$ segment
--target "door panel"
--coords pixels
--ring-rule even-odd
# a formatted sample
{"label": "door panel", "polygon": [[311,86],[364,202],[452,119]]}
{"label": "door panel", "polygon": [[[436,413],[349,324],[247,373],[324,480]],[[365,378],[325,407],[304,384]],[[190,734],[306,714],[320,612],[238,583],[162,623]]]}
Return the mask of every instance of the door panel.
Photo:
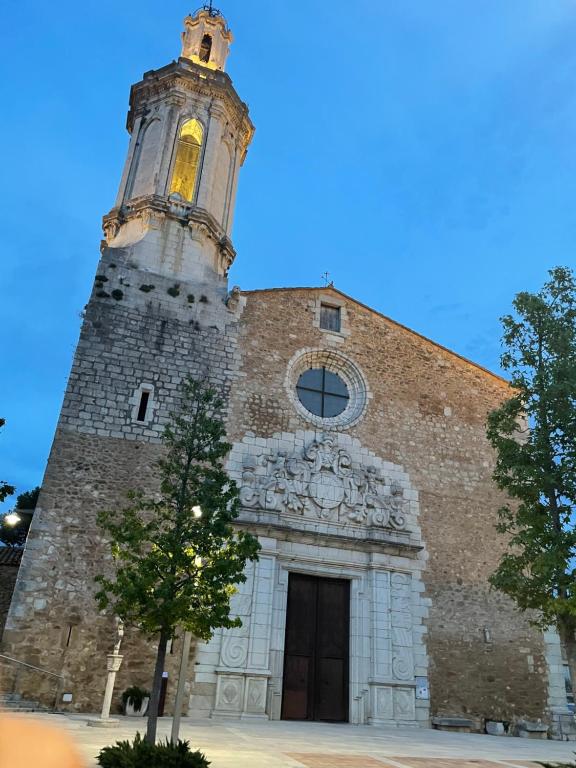
{"label": "door panel", "polygon": [[348,721],[349,617],[349,582],[344,580],[326,579],[299,574],[290,574],[289,581],[286,629],[282,715],[284,719]]}
{"label": "door panel", "polygon": [[309,697],[311,658],[289,656],[286,660],[284,675],[283,704],[283,719],[292,719],[301,720],[310,719],[309,705],[308,701]]}
{"label": "door panel", "polygon": [[318,660],[318,690],[316,700],[315,720],[326,721],[347,721],[348,704],[347,699],[347,664],[341,659],[324,658]]}

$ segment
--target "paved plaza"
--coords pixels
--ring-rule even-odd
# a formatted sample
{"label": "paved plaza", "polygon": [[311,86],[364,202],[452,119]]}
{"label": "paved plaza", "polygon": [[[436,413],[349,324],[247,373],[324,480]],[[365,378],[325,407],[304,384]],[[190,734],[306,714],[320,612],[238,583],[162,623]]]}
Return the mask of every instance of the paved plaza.
{"label": "paved plaza", "polygon": [[[211,762],[211,768],[527,768],[535,761],[566,762],[574,760],[575,743],[523,739],[472,734],[454,734],[425,729],[385,729],[373,727],[313,723],[263,722],[238,722],[218,723],[183,720],[181,737],[190,741],[192,746],[203,751]],[[87,759],[87,768],[96,766],[95,758],[101,747],[120,739],[131,738],[137,730],[145,731],[145,719],[122,718],[119,727],[113,730],[87,727],[85,716],[42,715],[41,720],[68,731]],[[168,736],[171,726],[171,718],[162,718],[159,724],[159,737]]]}

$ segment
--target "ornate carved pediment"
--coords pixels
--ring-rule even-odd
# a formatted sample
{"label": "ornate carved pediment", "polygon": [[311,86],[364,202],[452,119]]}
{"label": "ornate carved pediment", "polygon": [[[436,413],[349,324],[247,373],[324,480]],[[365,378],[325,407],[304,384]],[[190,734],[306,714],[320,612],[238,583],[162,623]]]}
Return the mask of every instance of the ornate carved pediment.
{"label": "ornate carved pediment", "polygon": [[296,453],[280,450],[274,452],[263,450],[260,456],[252,451],[243,455],[240,485],[240,497],[243,507],[318,518],[327,521],[376,527],[402,531],[407,527],[408,504],[402,484],[377,465],[354,460],[353,452],[341,446],[335,436],[326,435],[307,441]]}

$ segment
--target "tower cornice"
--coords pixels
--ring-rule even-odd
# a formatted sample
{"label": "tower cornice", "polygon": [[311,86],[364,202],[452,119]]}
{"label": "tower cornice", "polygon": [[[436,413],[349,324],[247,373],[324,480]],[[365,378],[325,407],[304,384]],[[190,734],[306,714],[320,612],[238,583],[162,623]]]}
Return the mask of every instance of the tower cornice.
{"label": "tower cornice", "polygon": [[218,249],[221,273],[226,275],[236,256],[236,252],[229,238],[213,216],[206,210],[185,202],[154,195],[138,198],[118,208],[113,209],[103,217],[103,229],[107,245],[112,246],[117,235],[123,225],[135,220],[140,220],[145,228],[155,229],[161,227],[164,221],[171,220],[188,227],[192,232],[197,231],[215,243]]}
{"label": "tower cornice", "polygon": [[229,118],[240,132],[244,154],[254,134],[254,126],[249,117],[248,106],[238,96],[230,78],[226,73],[207,69],[184,58],[179,59],[159,69],[146,72],[142,80],[132,86],[130,94],[130,106],[127,118],[127,129],[131,134],[137,118],[146,113],[152,101],[157,98],[165,98],[170,91],[175,98],[178,98],[178,91],[189,92],[219,101],[224,104]]}

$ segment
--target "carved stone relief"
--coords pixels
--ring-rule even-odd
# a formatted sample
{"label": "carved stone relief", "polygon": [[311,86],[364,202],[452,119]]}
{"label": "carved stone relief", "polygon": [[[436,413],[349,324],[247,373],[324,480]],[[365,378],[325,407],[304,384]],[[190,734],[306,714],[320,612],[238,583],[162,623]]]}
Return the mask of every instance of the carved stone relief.
{"label": "carved stone relief", "polygon": [[392,688],[388,687],[377,687],[375,690],[375,716],[380,719],[393,719],[393,705]]}
{"label": "carved stone relief", "polygon": [[412,680],[414,675],[413,651],[411,596],[411,578],[408,574],[398,573],[391,573],[391,606],[392,628],[392,672],[395,679],[403,681]]}
{"label": "carved stone relief", "polygon": [[216,701],[217,708],[226,711],[240,711],[242,706],[243,678],[230,676],[220,676],[218,683],[218,687]]}
{"label": "carved stone relief", "polygon": [[264,714],[265,711],[267,680],[259,678],[248,678],[247,682],[246,695],[245,712],[252,714]]}
{"label": "carved stone relief", "polygon": [[415,693],[413,689],[407,688],[396,688],[393,695],[394,703],[394,719],[402,721],[410,721],[415,719]]}
{"label": "carved stone relief", "polygon": [[367,465],[354,461],[350,451],[340,446],[333,435],[325,435],[310,441],[297,453],[278,451],[271,453],[263,452],[259,457],[251,453],[243,455],[240,496],[243,507],[313,517],[327,521],[376,527],[401,531],[407,528],[407,501],[401,484],[374,465]]}
{"label": "carved stone relief", "polygon": [[223,633],[220,662],[221,666],[233,669],[243,668],[246,664],[249,646],[250,618],[252,607],[252,593],[254,573],[253,565],[249,565],[247,569],[247,581],[240,585],[240,591],[234,595],[231,601],[231,615],[238,617],[242,620],[242,626],[234,628]]}

